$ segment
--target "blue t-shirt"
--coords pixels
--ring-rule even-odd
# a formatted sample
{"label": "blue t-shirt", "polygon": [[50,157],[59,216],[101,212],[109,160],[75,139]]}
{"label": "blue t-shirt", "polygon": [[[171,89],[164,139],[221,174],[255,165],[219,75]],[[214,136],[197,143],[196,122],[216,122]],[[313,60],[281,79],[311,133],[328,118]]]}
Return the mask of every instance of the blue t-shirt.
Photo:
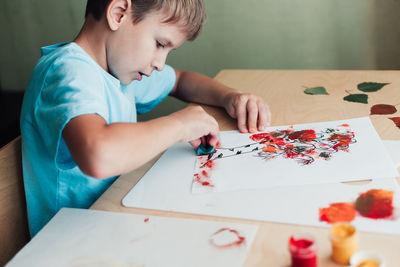
{"label": "blue t-shirt", "polygon": [[143,76],[142,81],[134,81],[128,85],[121,84],[119,80],[100,67],[80,46],[73,42],[54,45],[42,48],[42,56],[34,70],[25,94],[21,114],[22,151],[23,161],[23,173],[31,237],[35,235],[62,207],[87,208],[115,181],[116,177],[101,180],[88,176],[81,171],[74,161],[62,136],[62,132],[66,124],[74,117],[85,114],[98,114],[109,124],[119,122],[135,123],[137,119],[137,113],[144,113],[149,111],[162,101],[171,91],[175,83],[176,78],[174,69],[166,65],[162,71],[154,71],[150,77]]}

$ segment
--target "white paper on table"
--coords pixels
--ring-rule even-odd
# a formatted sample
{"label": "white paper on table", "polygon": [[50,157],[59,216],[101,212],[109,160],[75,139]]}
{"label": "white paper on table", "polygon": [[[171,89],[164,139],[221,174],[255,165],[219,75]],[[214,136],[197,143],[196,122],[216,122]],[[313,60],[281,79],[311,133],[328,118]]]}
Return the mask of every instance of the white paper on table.
{"label": "white paper on table", "polygon": [[[258,156],[259,150],[246,154],[235,155],[225,158],[218,158],[214,160],[215,164],[211,170],[207,170],[206,175],[211,176],[209,180],[213,186],[209,186],[208,181],[205,187],[201,182],[197,182],[198,178],[193,178],[192,193],[222,192],[239,190],[299,185],[362,180],[373,178],[393,177],[397,175],[397,171],[390,156],[368,117],[353,119],[316,123],[293,125],[294,131],[310,129],[320,132],[330,128],[339,130],[343,132],[348,131],[354,132],[356,142],[349,145],[349,152],[339,151],[333,153],[330,159],[326,160],[316,154],[314,161],[307,165],[298,164],[297,160],[305,159],[305,157],[300,157],[296,160],[279,156],[272,159],[266,160]],[[242,134],[236,131],[221,132],[221,147],[226,148],[245,145],[254,142],[249,137],[253,134]],[[200,167],[208,156],[198,157],[193,174],[202,176]],[[161,169],[167,164],[172,164],[179,168],[178,163],[171,157],[169,161],[165,159],[157,163]],[[289,126],[268,127],[265,132],[280,130],[287,130]],[[217,149],[213,158],[220,154],[233,153],[226,150]],[[172,175],[187,175],[186,173],[176,172]],[[351,127],[341,127],[346,123]],[[251,152],[252,147],[246,148]],[[247,150],[241,148],[240,152]],[[176,148],[172,146],[171,150]],[[203,161],[200,163],[201,157]]]}
{"label": "white paper on table", "polygon": [[[120,267],[149,266],[242,266],[247,253],[253,242],[258,226],[254,224],[244,224],[188,219],[170,218],[99,211],[64,208],[8,263],[7,267],[22,266],[39,267],[52,266],[66,266],[71,267],[86,266],[116,266]],[[222,245],[226,242],[235,242],[238,238],[235,232],[225,231],[212,235],[223,227],[238,231],[240,237],[245,237],[244,241],[239,245],[223,248],[213,245],[210,238],[218,245]]]}
{"label": "white paper on table", "polygon": [[[329,207],[329,203],[355,201],[359,193],[372,188],[379,189],[385,189],[394,191],[394,204],[397,211],[400,207],[399,193],[399,187],[394,178],[384,178],[375,180],[365,185],[351,185],[339,183],[332,183],[313,185],[293,186],[264,189],[236,191],[205,194],[191,194],[191,187],[192,180],[190,176],[193,170],[193,148],[187,144],[180,143],[176,145],[175,149],[168,150],[160,159],[161,162],[173,158],[176,164],[167,164],[155,165],[122,200],[122,204],[127,207],[131,207],[217,216],[266,221],[316,226],[331,227],[327,223],[319,221],[319,208]],[[362,231],[400,234],[400,220],[376,220],[364,218],[357,216],[353,223]],[[180,166],[177,171],[176,165]]]}
{"label": "white paper on table", "polygon": [[383,140],[383,142],[388,151],[392,158],[394,162],[397,167],[400,167],[400,140]]}

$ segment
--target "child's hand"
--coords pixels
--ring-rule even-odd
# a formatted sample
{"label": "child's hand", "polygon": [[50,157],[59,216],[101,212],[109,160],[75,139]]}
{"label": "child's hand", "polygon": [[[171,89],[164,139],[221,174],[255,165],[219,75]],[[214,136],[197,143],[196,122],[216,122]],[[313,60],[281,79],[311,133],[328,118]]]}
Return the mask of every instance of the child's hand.
{"label": "child's hand", "polygon": [[238,127],[239,131],[243,133],[261,131],[265,130],[265,126],[266,127],[270,125],[271,115],[269,108],[262,98],[251,94],[245,94],[237,92],[229,93],[225,98],[224,102],[224,106],[228,114],[233,118],[237,118]]}
{"label": "child's hand", "polygon": [[189,107],[171,114],[171,116],[181,122],[183,131],[181,131],[182,135],[180,141],[183,142],[190,142],[196,149],[202,142],[204,145],[208,144],[215,147],[219,139],[219,129],[217,121],[213,117],[206,113],[202,107],[198,106],[189,106]]}

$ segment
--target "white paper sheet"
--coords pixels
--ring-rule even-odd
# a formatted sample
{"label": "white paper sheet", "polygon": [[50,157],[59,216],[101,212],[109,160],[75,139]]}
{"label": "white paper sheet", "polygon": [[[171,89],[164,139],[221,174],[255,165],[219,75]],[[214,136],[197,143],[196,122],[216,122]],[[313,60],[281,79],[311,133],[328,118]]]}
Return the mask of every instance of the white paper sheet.
{"label": "white paper sheet", "polygon": [[400,167],[400,140],[383,140],[383,142],[388,151],[392,158],[394,162],[397,167]]}
{"label": "white paper sheet", "polygon": [[132,267],[153,266],[241,266],[252,243],[258,227],[257,225],[220,222],[200,220],[159,217],[88,210],[70,209],[62,209],[7,265],[7,267],[24,266],[34,267],[59,266],[77,267],[100,266]]}
{"label": "white paper sheet", "polygon": [[[274,149],[278,146],[268,145],[269,142],[260,144],[250,138],[251,134],[241,134],[237,131],[221,132],[221,145],[211,157],[209,162],[207,156],[198,157],[195,164],[192,193],[220,192],[273,187],[324,183],[333,182],[362,180],[372,178],[393,177],[397,175],[397,171],[393,162],[368,117],[354,119],[306,124],[288,126],[270,127],[264,132],[291,130],[291,134],[286,134],[286,140],[282,146],[285,150],[278,153],[271,153],[262,150],[268,147]],[[301,129],[315,131],[317,138],[312,141],[308,140],[300,142],[301,138],[295,138]],[[156,163],[161,168],[168,164],[174,165],[178,168],[178,163],[170,156],[170,160],[164,159]],[[173,175],[188,175],[175,172]],[[304,137],[306,139],[314,133]],[[305,150],[299,154],[299,150]],[[171,150],[178,148],[172,147]]]}
{"label": "white paper sheet", "polygon": [[[360,193],[372,188],[381,189],[386,189],[394,191],[394,203],[397,214],[400,207],[399,193],[399,187],[394,178],[387,178],[377,179],[368,184],[358,186],[339,183],[282,187],[266,189],[235,191],[218,193],[202,194],[191,194],[191,188],[192,180],[191,176],[194,162],[193,149],[189,144],[176,144],[175,149],[168,150],[160,159],[160,161],[174,159],[175,164],[167,164],[155,165],[149,171],[125,197],[122,202],[123,206],[131,207],[199,214],[276,222],[329,227],[328,223],[319,221],[319,209],[326,207],[331,203],[342,201],[345,202],[354,201]],[[357,216],[353,223],[362,231],[400,234],[400,220],[374,220]],[[176,165],[180,166],[177,170]]]}

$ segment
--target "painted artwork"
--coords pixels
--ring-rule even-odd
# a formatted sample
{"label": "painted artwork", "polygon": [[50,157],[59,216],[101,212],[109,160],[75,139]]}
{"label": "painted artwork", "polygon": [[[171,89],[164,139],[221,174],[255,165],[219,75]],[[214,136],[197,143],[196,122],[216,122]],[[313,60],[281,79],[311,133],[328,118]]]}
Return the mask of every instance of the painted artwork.
{"label": "painted artwork", "polygon": [[376,178],[395,176],[396,172],[395,167],[371,123],[368,117],[351,120],[278,127],[271,127],[269,131],[253,134],[241,134],[235,131],[227,132],[221,132],[221,141],[212,154],[197,156],[193,176],[192,193],[198,193],[219,192],[248,189],[342,181],[361,180],[366,179],[372,175]]}
{"label": "painted artwork", "polygon": [[221,147],[219,143],[213,153],[205,156],[198,156],[198,166],[199,171],[194,174],[194,183],[209,187],[213,187],[212,177],[212,172],[217,162],[229,157],[233,157],[248,154],[252,156],[256,160],[260,160],[269,161],[279,157],[296,161],[299,165],[306,165],[313,164],[317,159],[328,160],[337,152],[349,152],[350,145],[356,142],[355,134],[351,130],[348,124],[343,124],[335,128],[328,128],[318,132],[312,129],[299,130],[295,131],[292,125],[289,129],[253,134],[248,137],[250,143],[235,147]]}
{"label": "painted artwork", "polygon": [[138,267],[165,266],[166,262],[170,266],[242,266],[256,234],[258,226],[254,224],[231,223],[202,220],[149,216],[90,210],[64,208],[25,246],[6,267],[23,266],[37,267],[55,266],[76,267],[101,266]]}

